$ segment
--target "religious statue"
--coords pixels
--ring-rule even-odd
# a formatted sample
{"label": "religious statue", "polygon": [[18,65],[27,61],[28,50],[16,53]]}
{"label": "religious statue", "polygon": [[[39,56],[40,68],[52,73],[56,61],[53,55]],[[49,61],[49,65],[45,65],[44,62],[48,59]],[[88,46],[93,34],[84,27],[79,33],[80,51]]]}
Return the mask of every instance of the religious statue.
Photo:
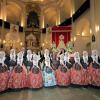
{"label": "religious statue", "polygon": [[66,47],[64,41],[64,36],[61,34],[59,37],[59,43],[57,48],[60,49],[66,49]]}

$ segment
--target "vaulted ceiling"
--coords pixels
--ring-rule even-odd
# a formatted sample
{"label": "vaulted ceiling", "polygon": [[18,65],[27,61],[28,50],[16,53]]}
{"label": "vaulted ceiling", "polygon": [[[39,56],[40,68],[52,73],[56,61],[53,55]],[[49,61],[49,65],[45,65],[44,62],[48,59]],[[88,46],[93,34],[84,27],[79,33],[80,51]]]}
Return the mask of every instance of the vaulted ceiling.
{"label": "vaulted ceiling", "polygon": [[[33,10],[37,12],[39,14],[40,14],[42,10],[43,12],[45,21],[45,25],[49,24],[50,25],[56,25],[56,21],[58,14],[59,9],[60,11],[60,19],[62,23],[66,18],[70,17],[72,9],[72,0],[7,0],[7,8],[6,6],[7,14],[7,20],[13,23],[15,23],[20,22],[21,18],[21,14],[22,14],[24,8],[26,8],[26,12],[28,10]],[[76,0],[79,1],[85,1],[83,0]]]}

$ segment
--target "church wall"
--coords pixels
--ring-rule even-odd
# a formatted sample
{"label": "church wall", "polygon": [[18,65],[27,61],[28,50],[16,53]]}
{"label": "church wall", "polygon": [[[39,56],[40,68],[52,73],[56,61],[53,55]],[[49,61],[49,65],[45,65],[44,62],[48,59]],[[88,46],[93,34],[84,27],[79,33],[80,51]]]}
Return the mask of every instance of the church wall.
{"label": "church wall", "polygon": [[[90,54],[91,52],[91,50],[96,49],[99,51],[99,56],[100,54],[100,11],[99,13],[100,5],[100,0],[90,0],[90,4],[91,6],[89,10],[87,11],[81,16],[77,19],[73,25],[73,32],[72,37],[76,37],[76,40],[74,42],[75,51],[79,51],[82,55],[82,51],[85,50],[87,50]],[[87,34],[84,34],[89,36],[84,37],[86,36],[82,37],[82,31],[84,31],[84,29]],[[92,34],[96,35],[95,36],[96,41],[94,42],[92,42]],[[87,26],[88,28],[89,29],[83,27],[83,26],[86,26],[85,22],[86,23],[88,24],[89,23],[89,26]],[[85,19],[89,22],[84,21],[81,23],[79,22],[84,19]],[[98,30],[95,29],[98,27]],[[91,28],[91,32],[90,34],[90,30]],[[84,28],[82,30],[82,27]],[[78,30],[77,28],[78,26]]]}
{"label": "church wall", "polygon": [[91,13],[95,14],[94,15],[94,19],[92,19],[92,20],[94,24],[95,30],[93,32],[94,36],[95,34],[96,40],[93,44],[92,42],[92,49],[97,49],[99,52],[99,56],[100,54],[100,29],[97,31],[96,30],[97,25],[99,28],[100,28],[100,10],[99,12],[100,8],[100,0],[91,0],[91,4],[93,4],[90,6],[93,6],[94,3],[94,7],[95,8],[91,7]]}
{"label": "church wall", "polygon": [[87,50],[90,54],[91,50],[91,46],[90,41],[91,41],[90,32],[90,11],[89,10],[87,11],[74,22],[73,27],[73,32],[75,32],[71,34],[73,34],[74,47],[74,51],[79,51],[82,55],[83,50]]}

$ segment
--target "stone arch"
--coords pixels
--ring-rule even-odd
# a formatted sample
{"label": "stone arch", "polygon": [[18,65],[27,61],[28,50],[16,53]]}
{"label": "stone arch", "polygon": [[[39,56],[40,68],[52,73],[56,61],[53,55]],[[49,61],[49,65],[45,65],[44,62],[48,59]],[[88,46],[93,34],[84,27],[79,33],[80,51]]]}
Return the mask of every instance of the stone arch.
{"label": "stone arch", "polygon": [[15,24],[20,24],[21,18],[22,7],[15,2],[8,2],[7,7],[6,5],[6,9],[7,13],[6,11],[7,17],[7,21],[8,21]]}

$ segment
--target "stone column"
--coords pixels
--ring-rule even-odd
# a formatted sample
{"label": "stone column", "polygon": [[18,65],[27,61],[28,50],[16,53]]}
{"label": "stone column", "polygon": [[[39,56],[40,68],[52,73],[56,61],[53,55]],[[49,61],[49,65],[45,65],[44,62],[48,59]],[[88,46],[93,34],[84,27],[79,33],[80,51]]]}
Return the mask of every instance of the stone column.
{"label": "stone column", "polygon": [[7,14],[6,10],[7,2],[6,0],[2,0],[1,5],[1,14],[0,19],[4,20],[5,22],[7,19]]}
{"label": "stone column", "polygon": [[22,11],[21,18],[21,26],[23,27],[27,27],[27,14],[25,6]]}
{"label": "stone column", "polygon": [[60,8],[58,8],[56,9],[57,13],[56,25],[59,25],[61,23],[61,19],[60,14],[61,16],[60,12]]}
{"label": "stone column", "polygon": [[[42,7],[41,8],[41,9],[39,17],[40,25],[40,29],[45,28],[45,20],[44,11]],[[44,35],[42,34],[42,30],[39,32],[41,32],[40,39],[41,37],[40,42],[41,48],[42,46],[42,45],[44,42]]]}
{"label": "stone column", "polygon": [[45,26],[45,22],[44,17],[45,19],[44,14],[44,12],[42,8],[39,16],[40,22],[40,28],[44,28]]}

